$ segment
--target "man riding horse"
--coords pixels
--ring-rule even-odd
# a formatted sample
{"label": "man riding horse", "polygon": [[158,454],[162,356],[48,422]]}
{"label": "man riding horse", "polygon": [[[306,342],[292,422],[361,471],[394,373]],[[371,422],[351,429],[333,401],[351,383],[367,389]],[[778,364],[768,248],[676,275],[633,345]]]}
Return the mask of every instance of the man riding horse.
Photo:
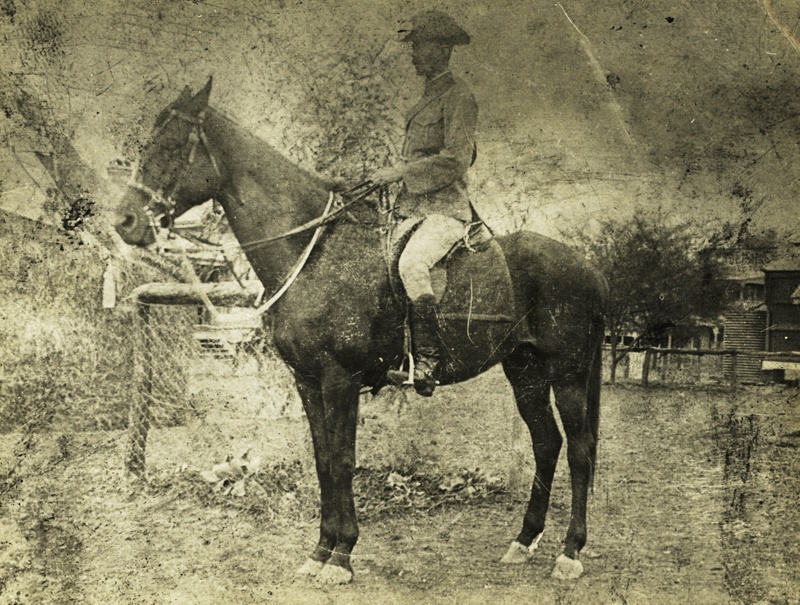
{"label": "man riding horse", "polygon": [[[403,254],[400,269],[413,305],[418,364],[417,385],[424,394],[432,393],[437,376],[443,385],[465,381],[500,363],[513,390],[518,410],[529,429],[537,467],[520,531],[501,561],[520,565],[532,557],[543,532],[564,432],[571,478],[572,505],[563,552],[556,560],[552,577],[576,580],[584,570],[578,558],[587,538],[586,516],[588,493],[594,472],[599,431],[603,314],[609,289],[602,275],[573,249],[527,230],[496,237],[477,253],[455,255],[449,260],[447,286],[438,303],[431,287],[429,269],[462,237],[472,215],[463,178],[474,157],[475,102],[469,91],[446,70],[452,48],[470,39],[448,16],[429,12],[417,16],[407,37],[413,44],[414,64],[426,80],[425,95],[409,116],[403,164],[377,172],[375,183],[403,182],[397,203],[398,214],[422,221]],[[353,489],[360,396],[364,387],[378,389],[404,356],[403,305],[397,301],[385,262],[383,234],[370,223],[331,221],[324,232],[307,228],[329,213],[332,203],[328,181],[303,169],[209,104],[211,80],[194,96],[188,89],[160,112],[117,212],[115,227],[125,243],[142,246],[153,244],[159,227],[211,198],[217,200],[254,271],[271,296],[270,319],[274,346],[293,373],[312,436],[320,494],[319,540],[298,573],[337,585],[353,581],[351,554],[360,536]],[[147,428],[150,409],[142,404],[138,426]]]}
{"label": "man riding horse", "polygon": [[437,320],[438,302],[431,283],[430,271],[466,233],[477,216],[468,198],[465,175],[477,156],[474,134],[478,111],[474,96],[463,81],[454,77],[449,69],[449,61],[454,46],[468,44],[471,37],[448,15],[439,11],[426,11],[416,15],[403,41],[412,43],[412,61],[418,74],[426,79],[422,98],[407,114],[402,163],[378,170],[370,179],[377,184],[403,182],[395,203],[395,211],[399,218],[423,219],[408,241],[399,259],[399,273],[411,303],[414,350],[414,385],[420,395],[431,396],[435,388],[440,356],[437,343]]}

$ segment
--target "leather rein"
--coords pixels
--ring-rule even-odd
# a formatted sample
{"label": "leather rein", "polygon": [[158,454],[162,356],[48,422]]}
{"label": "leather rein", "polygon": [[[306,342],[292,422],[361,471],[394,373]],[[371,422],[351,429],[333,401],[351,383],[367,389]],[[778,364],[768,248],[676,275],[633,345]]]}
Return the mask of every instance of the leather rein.
{"label": "leather rein", "polygon": [[[338,194],[345,202],[340,201],[332,210],[326,211],[320,216],[281,234],[240,244],[241,249],[251,249],[312,230],[330,223],[332,219],[345,211],[351,206],[362,200],[382,186],[369,181],[365,181]],[[159,227],[171,228],[174,214],[177,205],[173,198],[181,179],[177,177],[171,191],[166,195],[161,191],[157,191],[141,183],[135,179],[130,180],[127,185],[146,194],[149,198],[145,211],[154,230]],[[191,166],[196,156],[197,148],[201,143],[218,177],[222,176],[218,162],[211,148],[203,126],[205,117],[204,112],[194,116],[176,109],[171,109],[169,117],[160,125],[152,137],[157,136],[174,119],[190,123],[194,127],[186,143],[191,145],[184,170]],[[153,206],[160,206],[164,212],[156,213]]]}

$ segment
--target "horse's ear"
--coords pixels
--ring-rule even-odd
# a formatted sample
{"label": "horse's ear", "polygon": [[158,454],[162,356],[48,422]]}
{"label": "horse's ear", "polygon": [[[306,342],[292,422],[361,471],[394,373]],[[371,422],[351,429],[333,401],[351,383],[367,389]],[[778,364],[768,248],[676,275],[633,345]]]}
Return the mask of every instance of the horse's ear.
{"label": "horse's ear", "polygon": [[205,86],[192,98],[190,107],[192,111],[201,111],[207,107],[212,85],[212,77],[209,78]]}
{"label": "horse's ear", "polygon": [[177,102],[180,103],[187,102],[192,99],[192,94],[189,85],[185,86]]}

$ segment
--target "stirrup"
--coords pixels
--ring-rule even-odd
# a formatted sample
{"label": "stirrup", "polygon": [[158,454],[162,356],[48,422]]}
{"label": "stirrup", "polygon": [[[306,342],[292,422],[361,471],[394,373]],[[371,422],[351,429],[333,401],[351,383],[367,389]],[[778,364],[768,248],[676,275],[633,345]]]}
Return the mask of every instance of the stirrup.
{"label": "stirrup", "polygon": [[414,381],[415,363],[412,355],[408,353],[408,372],[401,369],[394,370],[394,369],[387,371],[386,377],[389,384],[396,386],[414,386]]}

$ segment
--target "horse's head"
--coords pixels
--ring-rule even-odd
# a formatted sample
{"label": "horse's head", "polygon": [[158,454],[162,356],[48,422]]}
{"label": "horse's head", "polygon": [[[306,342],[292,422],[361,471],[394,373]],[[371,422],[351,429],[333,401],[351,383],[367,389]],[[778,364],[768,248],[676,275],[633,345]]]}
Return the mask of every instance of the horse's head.
{"label": "horse's head", "polygon": [[193,96],[187,86],[181,95],[158,115],[150,140],[144,146],[138,167],[116,211],[115,228],[126,243],[144,246],[154,243],[158,228],[170,228],[174,219],[190,208],[212,198],[221,181],[220,167],[208,143],[204,125],[211,85],[210,77],[205,87]]}

